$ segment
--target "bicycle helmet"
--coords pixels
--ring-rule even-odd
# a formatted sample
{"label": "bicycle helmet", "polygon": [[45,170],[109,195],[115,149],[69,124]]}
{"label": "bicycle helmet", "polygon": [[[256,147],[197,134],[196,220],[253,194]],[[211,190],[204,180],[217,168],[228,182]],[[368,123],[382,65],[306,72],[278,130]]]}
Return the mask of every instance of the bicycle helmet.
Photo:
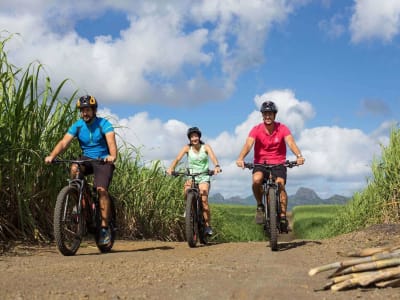
{"label": "bicycle helmet", "polygon": [[267,101],[263,102],[260,108],[260,112],[262,113],[267,112],[272,112],[277,113],[278,111],[278,110],[274,102],[270,101]]}
{"label": "bicycle helmet", "polygon": [[79,109],[87,107],[91,107],[97,109],[98,104],[96,99],[95,98],[95,97],[89,95],[85,95],[85,96],[80,97],[77,102],[77,108]]}
{"label": "bicycle helmet", "polygon": [[192,127],[188,129],[187,134],[188,139],[190,140],[190,135],[193,133],[197,133],[200,139],[201,137],[201,132],[198,127]]}

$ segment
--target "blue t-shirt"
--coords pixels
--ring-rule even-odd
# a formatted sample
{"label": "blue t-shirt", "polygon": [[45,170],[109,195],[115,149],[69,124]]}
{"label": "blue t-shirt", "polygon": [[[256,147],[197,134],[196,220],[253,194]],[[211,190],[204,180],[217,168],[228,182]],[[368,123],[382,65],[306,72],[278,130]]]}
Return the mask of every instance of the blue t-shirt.
{"label": "blue t-shirt", "polygon": [[80,119],[73,124],[68,130],[68,134],[78,138],[84,156],[95,159],[103,159],[109,155],[109,151],[105,137],[105,134],[115,131],[112,125],[107,119],[97,117],[91,122],[93,123],[88,124],[82,119]]}

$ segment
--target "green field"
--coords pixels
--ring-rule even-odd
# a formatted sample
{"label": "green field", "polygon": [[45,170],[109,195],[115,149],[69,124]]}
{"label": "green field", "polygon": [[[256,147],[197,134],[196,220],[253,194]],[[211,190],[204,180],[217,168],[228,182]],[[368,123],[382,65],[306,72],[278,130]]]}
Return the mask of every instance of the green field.
{"label": "green field", "polygon": [[[220,204],[211,204],[212,220],[212,224],[215,229],[215,235],[212,241],[219,242],[232,242],[255,241],[264,241],[265,239],[262,226],[255,224],[254,220],[255,214],[255,206],[232,205]],[[338,211],[343,206],[333,205],[318,205],[314,206],[299,206],[294,208],[293,213],[294,221],[293,228],[296,238],[305,239],[322,239],[327,237],[326,229],[329,222],[334,218]]]}
{"label": "green field", "polygon": [[329,227],[331,223],[336,216],[344,206],[340,205],[308,205],[304,206],[298,206],[293,209],[293,216],[294,220],[293,224],[293,228],[296,238],[305,239],[321,239],[329,237]]}
{"label": "green field", "polygon": [[215,229],[215,236],[213,237],[213,241],[220,242],[228,242],[263,241],[265,240],[262,228],[262,226],[255,224],[254,220],[255,214],[255,206],[232,205],[222,204],[210,204],[212,216],[212,225]]}

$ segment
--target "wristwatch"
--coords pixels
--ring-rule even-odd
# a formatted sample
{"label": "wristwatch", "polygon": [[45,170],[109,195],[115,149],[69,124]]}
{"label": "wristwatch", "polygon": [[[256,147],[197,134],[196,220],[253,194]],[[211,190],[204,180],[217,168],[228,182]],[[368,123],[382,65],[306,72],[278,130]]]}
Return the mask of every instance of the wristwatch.
{"label": "wristwatch", "polygon": [[297,154],[296,156],[297,158],[301,158],[302,156],[301,152],[300,154]]}

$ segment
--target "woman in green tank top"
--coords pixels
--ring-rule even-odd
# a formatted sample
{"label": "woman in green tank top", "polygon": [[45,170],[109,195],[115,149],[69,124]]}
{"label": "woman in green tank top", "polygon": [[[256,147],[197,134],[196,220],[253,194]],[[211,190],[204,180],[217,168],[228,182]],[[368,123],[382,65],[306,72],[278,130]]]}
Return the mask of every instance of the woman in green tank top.
{"label": "woman in green tank top", "polygon": [[[188,128],[187,136],[190,142],[183,147],[167,171],[168,174],[172,174],[176,166],[186,153],[188,160],[188,167],[190,172],[197,173],[204,172],[209,169],[209,158],[215,166],[214,175],[222,171],[218,163],[218,161],[210,145],[204,143],[201,139],[201,131],[196,127]],[[201,175],[196,178],[196,182],[198,183],[202,200],[204,217],[206,225],[206,232],[208,235],[212,235],[212,229],[210,223],[210,209],[208,203],[208,197],[210,189],[210,175]],[[191,185],[191,180],[188,180],[185,184],[185,196],[187,190]]]}

